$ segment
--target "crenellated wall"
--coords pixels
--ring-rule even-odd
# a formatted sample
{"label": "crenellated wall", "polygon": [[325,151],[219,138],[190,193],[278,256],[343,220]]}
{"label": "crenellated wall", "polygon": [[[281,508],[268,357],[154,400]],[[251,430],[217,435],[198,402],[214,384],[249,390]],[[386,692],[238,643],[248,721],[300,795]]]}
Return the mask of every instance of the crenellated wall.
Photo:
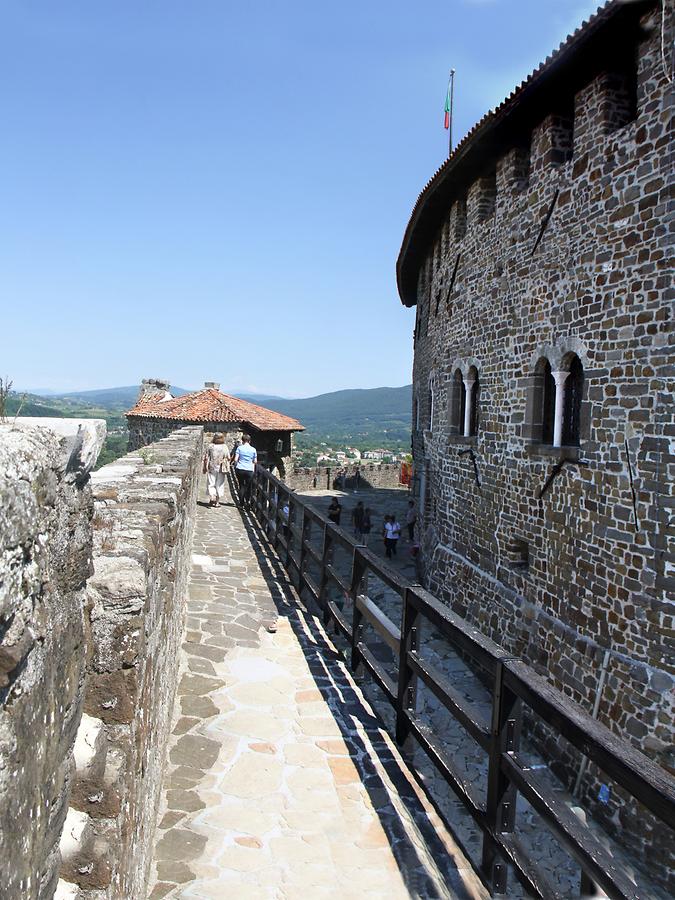
{"label": "crenellated wall", "polygon": [[351,490],[361,488],[379,488],[384,489],[400,487],[401,464],[363,465],[350,464],[345,466],[323,467],[299,467],[291,469],[286,475],[285,482],[294,490],[302,491],[316,489],[342,489]]}

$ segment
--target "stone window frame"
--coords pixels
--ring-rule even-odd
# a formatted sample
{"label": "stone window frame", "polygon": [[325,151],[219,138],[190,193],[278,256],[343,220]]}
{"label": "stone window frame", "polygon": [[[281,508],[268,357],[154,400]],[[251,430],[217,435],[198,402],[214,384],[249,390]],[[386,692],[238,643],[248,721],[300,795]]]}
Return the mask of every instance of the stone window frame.
{"label": "stone window frame", "polygon": [[448,383],[448,393],[447,416],[449,439],[450,443],[475,443],[479,428],[480,386],[480,366],[477,360],[473,358],[466,359],[455,359],[450,366],[450,377]]}
{"label": "stone window frame", "polygon": [[589,361],[585,347],[577,338],[551,346],[539,346],[532,355],[526,380],[526,411],[522,434],[531,450],[562,455],[578,453],[581,445],[590,438],[590,412],[587,398]]}
{"label": "stone window frame", "polygon": [[428,378],[427,389],[428,412],[427,427],[427,431],[431,434],[434,430],[434,423],[436,392],[436,375],[432,372]]}

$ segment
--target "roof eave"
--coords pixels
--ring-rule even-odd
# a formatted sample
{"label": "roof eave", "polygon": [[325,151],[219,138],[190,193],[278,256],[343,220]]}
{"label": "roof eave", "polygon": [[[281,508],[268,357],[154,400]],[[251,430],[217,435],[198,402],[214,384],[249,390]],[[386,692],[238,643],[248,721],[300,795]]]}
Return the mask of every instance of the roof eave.
{"label": "roof eave", "polygon": [[534,126],[541,115],[542,102],[536,103],[549,89],[554,95],[565,77],[573,71],[575,58],[585,53],[585,69],[592,55],[588,52],[599,33],[611,23],[614,34],[621,34],[621,26],[631,18],[639,18],[646,10],[655,5],[655,0],[638,0],[626,4],[619,0],[610,0],[578,29],[494,110],[489,112],[471,129],[452,154],[431,178],[418,197],[405,231],[396,266],[398,292],[403,305],[410,308],[416,304],[417,278],[419,259],[428,246],[427,234],[434,226],[440,210],[446,214],[448,198],[454,196],[453,181],[461,181],[463,186],[472,174],[472,169],[479,170],[482,154],[495,158],[519,142],[512,135],[516,128],[524,124]]}

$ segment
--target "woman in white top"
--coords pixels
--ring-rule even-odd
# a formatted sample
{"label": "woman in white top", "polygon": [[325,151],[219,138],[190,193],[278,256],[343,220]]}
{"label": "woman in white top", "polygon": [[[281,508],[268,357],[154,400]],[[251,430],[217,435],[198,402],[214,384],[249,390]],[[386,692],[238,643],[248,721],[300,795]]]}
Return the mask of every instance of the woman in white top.
{"label": "woman in white top", "polygon": [[397,544],[400,537],[401,527],[394,515],[391,515],[386,518],[384,525],[384,538],[386,557],[390,559],[397,554]]}
{"label": "woman in white top", "polygon": [[218,506],[220,501],[224,498],[225,473],[228,462],[228,455],[224,436],[221,432],[213,435],[212,442],[206,450],[204,457],[204,470],[207,476],[207,490],[211,506]]}

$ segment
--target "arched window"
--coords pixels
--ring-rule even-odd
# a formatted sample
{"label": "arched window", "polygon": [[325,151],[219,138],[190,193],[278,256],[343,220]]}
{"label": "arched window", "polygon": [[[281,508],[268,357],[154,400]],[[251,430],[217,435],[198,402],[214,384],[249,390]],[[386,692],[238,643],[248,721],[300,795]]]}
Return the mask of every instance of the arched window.
{"label": "arched window", "polygon": [[428,390],[428,430],[433,432],[434,420],[434,388],[433,384],[430,384]]}
{"label": "arched window", "polygon": [[463,376],[460,369],[456,368],[453,374],[449,387],[448,419],[449,425],[449,431],[451,435],[462,435],[464,430],[465,408],[466,397]]}
{"label": "arched window", "polygon": [[477,434],[478,418],[478,410],[479,380],[477,368],[472,365],[464,379],[465,395],[464,434],[465,437],[475,436]]}
{"label": "arched window", "polygon": [[549,360],[544,358],[540,376],[541,374],[541,443],[551,445],[553,444],[554,432],[555,406],[555,385]]}
{"label": "arched window", "polygon": [[580,442],[580,420],[584,378],[584,372],[582,364],[577,355],[573,355],[569,361],[569,370],[563,386],[564,392],[562,414],[562,423],[561,434],[562,444],[566,446],[578,446]]}
{"label": "arched window", "polygon": [[578,446],[580,441],[580,424],[584,378],[583,366],[576,354],[570,354],[555,372],[546,356],[539,359],[530,382],[525,430],[525,435],[534,442],[555,447],[568,446]]}

